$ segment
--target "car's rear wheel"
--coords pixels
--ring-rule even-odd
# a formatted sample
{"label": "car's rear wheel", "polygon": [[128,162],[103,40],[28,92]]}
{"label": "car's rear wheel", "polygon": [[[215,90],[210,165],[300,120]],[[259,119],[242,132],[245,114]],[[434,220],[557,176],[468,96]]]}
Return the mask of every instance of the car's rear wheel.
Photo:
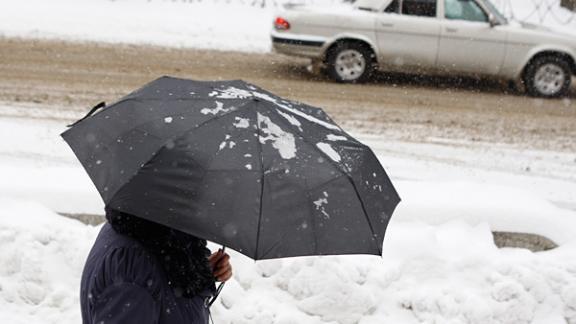
{"label": "car's rear wheel", "polygon": [[329,76],[337,82],[350,83],[359,83],[367,81],[370,77],[374,68],[374,54],[367,46],[357,43],[338,43],[327,52],[327,72]]}
{"label": "car's rear wheel", "polygon": [[570,88],[572,74],[570,64],[563,58],[555,56],[545,56],[534,59],[527,68],[524,75],[524,80],[528,93],[533,96],[551,98],[560,97],[566,95]]}

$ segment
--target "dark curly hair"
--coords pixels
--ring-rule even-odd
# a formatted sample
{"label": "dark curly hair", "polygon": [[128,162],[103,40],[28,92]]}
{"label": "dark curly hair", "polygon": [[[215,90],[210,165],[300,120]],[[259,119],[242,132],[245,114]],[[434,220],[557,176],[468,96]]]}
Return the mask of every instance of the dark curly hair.
{"label": "dark curly hair", "polygon": [[215,280],[208,261],[210,250],[206,247],[207,241],[151,221],[107,207],[106,208],[106,219],[117,233],[131,237],[139,242],[160,261],[169,281],[169,285],[174,289],[175,295],[190,298],[205,290],[215,291]]}

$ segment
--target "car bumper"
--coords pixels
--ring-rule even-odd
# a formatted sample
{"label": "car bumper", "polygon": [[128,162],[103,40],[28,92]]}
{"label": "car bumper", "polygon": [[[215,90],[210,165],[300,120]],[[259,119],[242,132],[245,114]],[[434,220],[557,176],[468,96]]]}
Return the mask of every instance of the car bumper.
{"label": "car bumper", "polygon": [[289,37],[274,35],[272,35],[271,38],[273,46],[273,50],[278,53],[295,56],[307,57],[314,58],[318,58],[322,56],[325,41],[320,39],[310,39]]}

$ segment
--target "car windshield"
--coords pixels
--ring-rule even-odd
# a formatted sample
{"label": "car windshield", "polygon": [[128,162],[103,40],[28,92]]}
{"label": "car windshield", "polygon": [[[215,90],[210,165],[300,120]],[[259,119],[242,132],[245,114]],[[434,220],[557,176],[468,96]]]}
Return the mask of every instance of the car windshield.
{"label": "car windshield", "polygon": [[500,21],[507,23],[508,20],[507,19],[496,7],[490,0],[482,0],[482,1],[488,8],[490,12],[491,13],[497,17]]}

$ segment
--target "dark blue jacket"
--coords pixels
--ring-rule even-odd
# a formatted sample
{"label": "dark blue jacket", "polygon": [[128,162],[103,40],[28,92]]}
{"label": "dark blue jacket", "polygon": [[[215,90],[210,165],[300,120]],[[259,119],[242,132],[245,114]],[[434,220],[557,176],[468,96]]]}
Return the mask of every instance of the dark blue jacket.
{"label": "dark blue jacket", "polygon": [[151,323],[164,324],[174,323],[199,324],[207,324],[209,320],[209,310],[205,305],[205,301],[212,296],[209,292],[203,293],[193,298],[176,297],[172,288],[168,284],[167,278],[156,257],[147,252],[141,244],[127,236],[116,233],[109,224],[104,224],[88,257],[82,276],[80,298],[83,324],[128,324],[132,323],[145,324]]}

